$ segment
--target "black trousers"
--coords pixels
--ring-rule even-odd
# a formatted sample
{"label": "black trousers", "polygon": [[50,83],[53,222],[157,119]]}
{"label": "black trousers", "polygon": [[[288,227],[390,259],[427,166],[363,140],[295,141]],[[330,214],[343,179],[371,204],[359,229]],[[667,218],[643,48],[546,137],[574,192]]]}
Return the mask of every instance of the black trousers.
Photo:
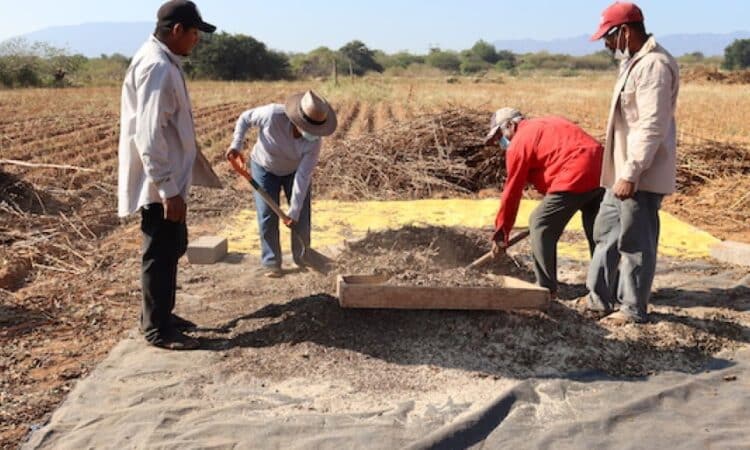
{"label": "black trousers", "polygon": [[141,280],[143,296],[141,319],[141,329],[147,341],[151,342],[157,339],[160,334],[171,331],[170,318],[175,305],[177,266],[179,258],[186,253],[188,242],[187,227],[185,223],[177,223],[169,221],[164,218],[164,208],[162,204],[154,203],[141,208],[141,228],[143,235]]}

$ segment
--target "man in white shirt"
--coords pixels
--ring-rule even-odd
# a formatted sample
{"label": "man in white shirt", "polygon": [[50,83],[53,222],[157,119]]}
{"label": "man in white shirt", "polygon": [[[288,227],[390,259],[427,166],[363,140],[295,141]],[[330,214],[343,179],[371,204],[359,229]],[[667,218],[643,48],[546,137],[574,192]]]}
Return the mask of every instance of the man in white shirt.
{"label": "man in white shirt", "polygon": [[[250,167],[253,178],[278,204],[282,188],[290,205],[287,215],[292,220],[287,225],[297,233],[307,249],[310,244],[311,216],[311,187],[313,171],[318,162],[321,148],[321,137],[331,135],[337,127],[336,114],[327,101],[311,91],[290,96],[284,104],[271,104],[248,110],[241,114],[236,124],[233,140],[227,153],[227,159],[239,158],[247,130],[251,127],[259,128],[258,138],[251,155]],[[254,193],[261,245],[261,262],[265,275],[272,278],[277,278],[283,275],[278,223],[279,219],[258,193]],[[297,266],[304,266],[300,242],[292,238],[292,254]]]}
{"label": "man in white shirt", "polygon": [[134,56],[123,83],[121,106],[121,132],[119,146],[118,215],[124,217],[140,211],[143,236],[142,273],[143,298],[140,329],[148,343],[162,348],[184,350],[197,348],[199,342],[181,333],[195,324],[173,314],[175,299],[177,262],[187,249],[186,203],[195,170],[195,178],[215,176],[207,165],[193,164],[201,157],[196,145],[192,109],[181,66],[181,58],[188,55],[199,41],[200,32],[214,32],[216,27],[204,22],[193,1],[172,0],[163,4],[158,11],[156,31]]}

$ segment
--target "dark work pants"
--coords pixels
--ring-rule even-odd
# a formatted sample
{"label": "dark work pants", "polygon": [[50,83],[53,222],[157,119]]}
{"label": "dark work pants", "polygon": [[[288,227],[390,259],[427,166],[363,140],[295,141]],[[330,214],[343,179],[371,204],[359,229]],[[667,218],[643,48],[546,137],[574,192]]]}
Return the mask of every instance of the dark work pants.
{"label": "dark work pants", "polygon": [[177,267],[179,258],[185,254],[188,242],[187,227],[185,223],[177,223],[169,221],[164,218],[164,209],[162,204],[155,203],[148,205],[141,209],[142,220],[141,227],[143,234],[142,259],[142,285],[143,299],[141,317],[141,328],[147,341],[152,342],[156,340],[160,334],[171,331],[170,317],[175,305]]}
{"label": "dark work pants", "polygon": [[604,193],[604,189],[596,189],[585,193],[553,193],[547,194],[539,205],[532,213],[529,221],[530,227],[530,235],[535,274],[539,285],[554,292],[558,291],[557,274],[557,244],[566,226],[576,212],[581,211],[583,227],[588,243],[590,254],[594,253],[595,243],[593,235],[594,224]]}

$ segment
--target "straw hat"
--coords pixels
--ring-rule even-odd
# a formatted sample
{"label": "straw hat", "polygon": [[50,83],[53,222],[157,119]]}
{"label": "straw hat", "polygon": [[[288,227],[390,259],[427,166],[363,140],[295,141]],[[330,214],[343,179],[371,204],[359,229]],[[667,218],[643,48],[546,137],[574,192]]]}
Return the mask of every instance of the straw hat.
{"label": "straw hat", "polygon": [[292,95],[287,100],[285,104],[285,110],[286,114],[293,124],[303,131],[316,136],[329,136],[336,130],[337,124],[336,114],[327,101],[309,89],[308,91]]}

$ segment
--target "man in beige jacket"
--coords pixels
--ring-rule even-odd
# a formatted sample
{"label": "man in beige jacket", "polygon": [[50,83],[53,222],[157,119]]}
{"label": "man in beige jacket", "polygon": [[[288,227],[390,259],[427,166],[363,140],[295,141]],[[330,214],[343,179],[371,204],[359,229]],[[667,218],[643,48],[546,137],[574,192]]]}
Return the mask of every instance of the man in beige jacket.
{"label": "man in beige jacket", "polygon": [[[679,86],[679,68],[673,57],[657,43],[654,37],[646,33],[642,11],[633,3],[615,3],[605,10],[598,31],[592,36],[592,40],[604,39],[606,47],[621,61],[620,72],[614,91],[607,129],[607,137],[603,160],[601,183],[607,190],[594,225],[595,249],[587,280],[588,289],[587,308],[598,313],[609,314],[604,320],[614,324],[647,322],[647,307],[655,272],[660,223],[658,214],[663,196],[676,192],[676,135],[675,112]],[[610,314],[619,305],[619,312]]]}

